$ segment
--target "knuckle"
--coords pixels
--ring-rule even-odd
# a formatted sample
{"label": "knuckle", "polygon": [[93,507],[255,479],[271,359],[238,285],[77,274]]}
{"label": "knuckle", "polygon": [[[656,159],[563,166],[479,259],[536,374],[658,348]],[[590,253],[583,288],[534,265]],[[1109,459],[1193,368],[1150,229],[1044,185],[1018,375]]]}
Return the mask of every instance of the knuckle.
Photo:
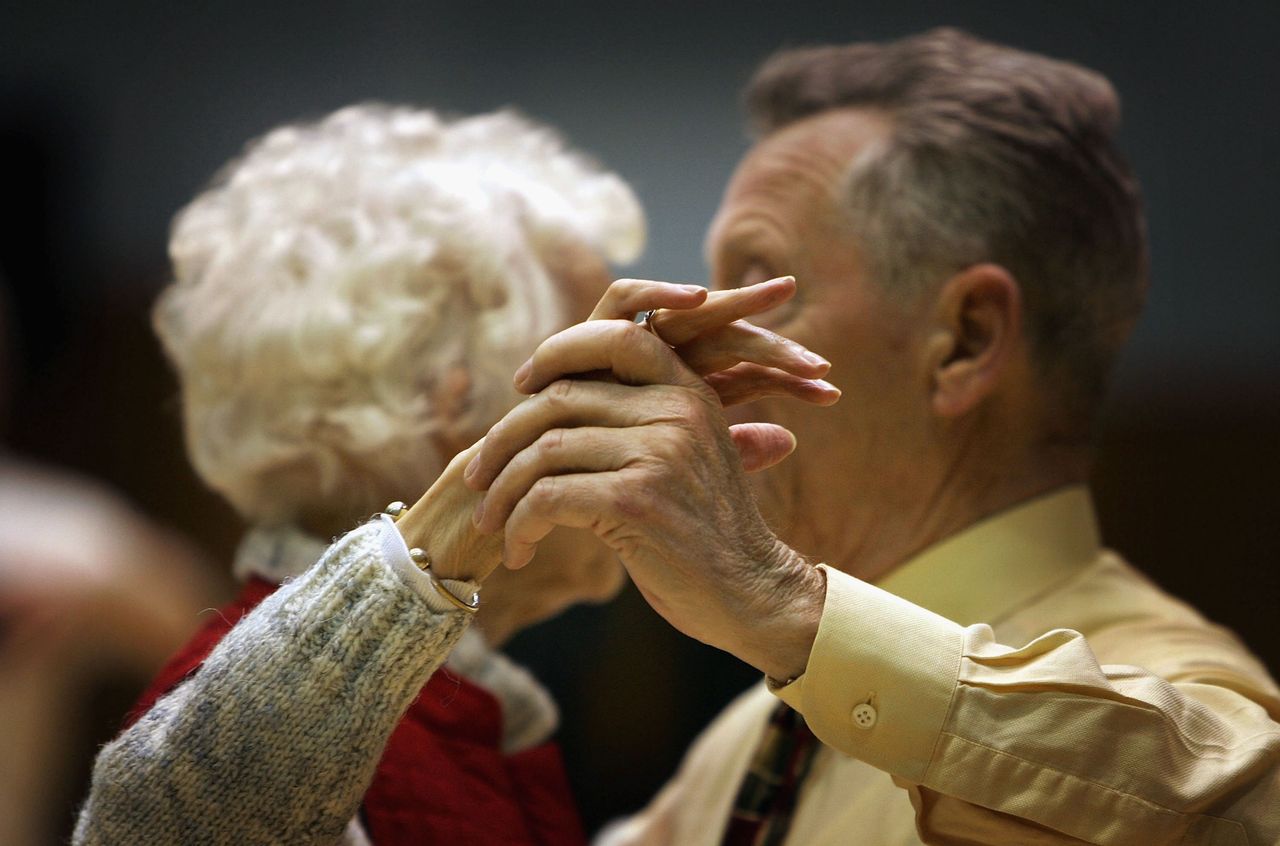
{"label": "knuckle", "polygon": [[559,492],[557,477],[553,476],[540,478],[530,489],[528,496],[532,511],[544,514],[553,510],[558,502]]}
{"label": "knuckle", "polygon": [[608,296],[615,302],[620,304],[627,302],[643,289],[643,285],[641,280],[630,278],[622,278],[614,281],[610,286],[608,290]]}
{"label": "knuckle", "polygon": [[691,391],[684,391],[676,403],[679,417],[687,421],[694,426],[700,426],[706,422],[707,414],[707,407],[702,397]]}
{"label": "knuckle", "polygon": [[567,430],[563,428],[555,428],[542,433],[535,445],[539,457],[551,457],[563,448],[567,434]]}
{"label": "knuckle", "polygon": [[576,389],[577,383],[570,379],[560,379],[550,384],[543,392],[548,403],[555,408],[568,404]]}
{"label": "knuckle", "polygon": [[675,464],[684,461],[691,452],[689,440],[684,433],[674,428],[664,430],[654,438],[650,448],[651,454],[665,465]]}
{"label": "knuckle", "polygon": [[[685,430],[691,437],[706,437],[709,430],[715,429],[720,422],[708,403],[700,397],[696,398],[688,403],[682,416]],[[716,397],[715,402],[719,405],[719,399],[709,387],[707,391]]]}
{"label": "knuckle", "polygon": [[[687,393],[684,389],[668,385],[657,386],[652,405],[655,414],[670,420],[677,420],[682,418],[687,409]],[[718,374],[710,374],[714,376]]]}
{"label": "knuckle", "polygon": [[505,418],[495,423],[485,435],[485,442],[481,449],[481,455],[490,458],[496,454],[501,453],[506,441],[510,425]]}
{"label": "knuckle", "polygon": [[615,331],[617,336],[615,342],[623,349],[627,351],[639,351],[645,349],[655,340],[653,335],[638,324],[628,321],[619,321]]}
{"label": "knuckle", "polygon": [[766,330],[755,337],[755,341],[766,354],[775,355],[783,355],[794,352],[798,345],[775,333]]}

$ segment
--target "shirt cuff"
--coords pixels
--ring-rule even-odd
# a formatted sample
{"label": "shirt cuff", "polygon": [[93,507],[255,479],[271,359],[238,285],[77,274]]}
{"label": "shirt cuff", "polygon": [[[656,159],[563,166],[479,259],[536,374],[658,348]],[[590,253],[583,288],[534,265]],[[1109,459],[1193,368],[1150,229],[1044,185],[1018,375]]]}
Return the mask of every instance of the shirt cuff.
{"label": "shirt cuff", "polygon": [[[390,515],[382,514],[379,518],[380,542],[381,554],[390,567],[425,603],[435,613],[446,613],[458,610],[456,606],[439,594],[431,579],[410,557],[408,547]],[[441,579],[439,583],[457,597],[471,597],[479,588],[478,583],[465,580]]]}
{"label": "shirt cuff", "polygon": [[882,770],[916,783],[923,781],[945,721],[958,681],[964,629],[951,621],[838,570],[822,565],[827,579],[827,593],[819,629],[805,673],[788,686],[771,688],[776,695],[801,713],[815,734],[825,743]]}

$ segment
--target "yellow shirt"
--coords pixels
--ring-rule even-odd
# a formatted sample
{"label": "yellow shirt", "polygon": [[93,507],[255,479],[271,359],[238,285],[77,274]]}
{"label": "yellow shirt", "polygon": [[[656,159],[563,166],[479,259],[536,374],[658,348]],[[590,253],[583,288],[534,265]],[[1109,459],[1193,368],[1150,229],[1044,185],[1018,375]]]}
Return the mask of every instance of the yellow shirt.
{"label": "yellow shirt", "polygon": [[804,785],[787,842],[793,846],[941,844],[1280,844],[1280,692],[1261,664],[1230,634],[1163,592],[1114,554],[1101,548],[1088,491],[1075,486],[1047,495],[975,525],[898,567],[876,587],[830,568],[822,622],[805,675],[772,693],[763,683],[731,704],[692,747],[679,772],[644,812],[603,835],[603,844],[717,845],[739,784],[778,696],[799,710],[824,744]]}

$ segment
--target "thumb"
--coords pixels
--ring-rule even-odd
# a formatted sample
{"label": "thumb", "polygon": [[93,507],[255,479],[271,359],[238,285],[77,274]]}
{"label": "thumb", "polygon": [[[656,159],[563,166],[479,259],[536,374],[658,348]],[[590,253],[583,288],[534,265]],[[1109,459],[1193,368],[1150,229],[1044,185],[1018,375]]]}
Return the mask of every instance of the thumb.
{"label": "thumb", "polygon": [[778,464],[792,453],[796,446],[796,439],[789,430],[779,425],[766,423],[746,423],[730,426],[730,436],[740,455],[744,468],[748,472],[756,472]]}

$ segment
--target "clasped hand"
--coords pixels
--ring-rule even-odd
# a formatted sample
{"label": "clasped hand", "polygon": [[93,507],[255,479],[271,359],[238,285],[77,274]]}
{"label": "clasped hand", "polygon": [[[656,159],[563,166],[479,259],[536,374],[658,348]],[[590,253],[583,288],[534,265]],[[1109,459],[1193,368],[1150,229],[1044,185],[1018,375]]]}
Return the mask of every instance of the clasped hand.
{"label": "clasped hand", "polygon": [[[505,529],[504,564],[514,570],[529,562],[539,542],[557,525],[590,529],[617,554],[639,590],[656,611],[683,633],[734,654],[777,679],[802,673],[813,641],[825,589],[822,573],[775,537],[758,510],[745,473],[782,461],[796,445],[791,432],[767,422],[728,426],[722,408],[769,395],[784,395],[822,406],[836,402],[840,392],[822,379],[830,364],[795,343],[743,320],[793,296],[795,281],[786,277],[747,288],[709,294],[698,287],[636,280],[615,281],[589,320],[547,339],[516,374],[516,388],[532,396],[492,428],[464,472],[467,486],[485,493],[473,516],[478,530],[488,533]],[[634,313],[659,308],[654,334],[631,321]]]}

